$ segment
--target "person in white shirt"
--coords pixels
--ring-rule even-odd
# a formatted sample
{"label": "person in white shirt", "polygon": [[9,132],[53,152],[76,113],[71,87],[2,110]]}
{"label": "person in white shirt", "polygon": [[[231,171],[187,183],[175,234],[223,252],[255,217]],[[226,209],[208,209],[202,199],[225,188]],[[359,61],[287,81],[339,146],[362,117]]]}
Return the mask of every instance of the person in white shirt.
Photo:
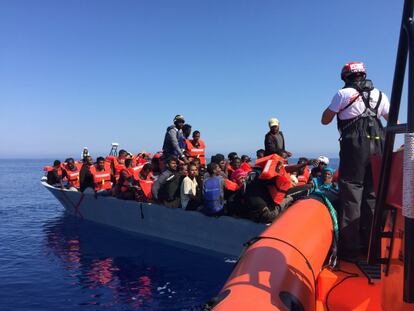
{"label": "person in white shirt", "polygon": [[380,118],[388,119],[390,104],[386,95],[374,87],[371,80],[366,79],[366,72],[364,64],[360,62],[349,62],[342,68],[341,79],[345,82],[345,86],[336,93],[329,106],[323,113],[321,123],[327,126],[337,115],[337,123],[340,134],[340,146],[339,185],[340,193],[339,198],[341,206],[339,213],[340,231],[339,252],[348,257],[352,257],[361,254],[361,250],[365,251],[368,243],[370,230],[375,203],[375,195],[373,187],[370,157],[375,154],[382,154],[385,133]]}
{"label": "person in white shirt", "polygon": [[196,177],[198,176],[198,167],[194,164],[188,164],[188,174],[183,180],[180,191],[181,201],[181,208],[188,210],[195,210],[202,204],[198,198],[197,187],[198,185]]}

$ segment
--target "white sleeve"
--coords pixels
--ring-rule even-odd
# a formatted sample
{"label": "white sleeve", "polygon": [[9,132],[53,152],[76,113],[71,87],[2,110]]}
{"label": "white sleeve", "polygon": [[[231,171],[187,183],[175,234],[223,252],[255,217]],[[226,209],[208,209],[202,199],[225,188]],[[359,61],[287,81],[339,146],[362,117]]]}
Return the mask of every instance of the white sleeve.
{"label": "white sleeve", "polygon": [[184,177],[183,184],[183,193],[186,195],[192,194],[192,184],[191,180],[187,177],[185,179]]}
{"label": "white sleeve", "polygon": [[328,108],[330,110],[336,113],[337,113],[340,111],[343,99],[341,92],[338,91],[334,96],[331,101],[331,103]]}
{"label": "white sleeve", "polygon": [[380,111],[378,111],[379,116],[383,116],[388,114],[389,112],[390,107],[390,103],[388,98],[383,92],[382,95],[381,104],[379,108]]}

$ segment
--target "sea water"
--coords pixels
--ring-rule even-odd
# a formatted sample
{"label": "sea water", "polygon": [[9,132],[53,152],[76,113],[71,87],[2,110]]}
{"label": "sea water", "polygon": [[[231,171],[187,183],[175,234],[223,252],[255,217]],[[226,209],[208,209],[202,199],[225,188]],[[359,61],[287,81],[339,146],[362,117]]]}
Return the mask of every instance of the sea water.
{"label": "sea water", "polygon": [[[197,252],[193,249],[184,249],[153,239],[126,234],[97,224],[65,215],[63,208],[50,192],[41,186],[42,166],[52,164],[52,158],[43,160],[0,160],[0,310],[191,310],[202,310],[205,302],[218,293],[234,267],[235,259],[215,254]],[[331,166],[336,167],[338,160],[333,158]]]}
{"label": "sea water", "polygon": [[202,310],[204,303],[217,294],[232,270],[235,260],[223,255],[204,253],[176,247],[156,240],[124,233],[84,220],[65,215],[63,208],[57,200],[40,183],[43,165],[51,165],[52,160],[0,160],[0,310],[192,310]]}

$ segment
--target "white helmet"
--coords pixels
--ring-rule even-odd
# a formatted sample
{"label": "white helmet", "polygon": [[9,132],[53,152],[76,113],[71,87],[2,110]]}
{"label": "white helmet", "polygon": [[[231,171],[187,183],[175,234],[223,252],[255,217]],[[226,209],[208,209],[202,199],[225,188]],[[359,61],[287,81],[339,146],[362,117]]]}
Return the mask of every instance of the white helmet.
{"label": "white helmet", "polygon": [[325,156],[319,156],[318,161],[327,164],[325,165],[329,165],[329,158]]}

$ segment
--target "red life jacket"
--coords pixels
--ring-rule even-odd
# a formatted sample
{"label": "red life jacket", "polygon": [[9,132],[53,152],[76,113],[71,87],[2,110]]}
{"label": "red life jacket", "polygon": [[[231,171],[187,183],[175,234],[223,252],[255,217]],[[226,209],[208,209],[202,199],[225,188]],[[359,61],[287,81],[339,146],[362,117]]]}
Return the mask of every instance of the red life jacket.
{"label": "red life jacket", "polygon": [[97,191],[106,189],[108,190],[112,188],[111,175],[111,169],[106,165],[105,165],[103,170],[99,171],[96,168],[96,166],[92,166],[90,167],[90,171],[93,177],[94,185],[95,185],[94,190]]}
{"label": "red life jacket", "polygon": [[242,162],[240,168],[242,169],[246,172],[248,173],[248,172],[252,171],[252,168],[250,164],[246,162]]}
{"label": "red life jacket", "polygon": [[199,158],[200,160],[201,165],[205,166],[206,165],[205,152],[205,143],[201,139],[198,141],[199,145],[200,146],[196,147],[193,144],[193,140],[187,139],[185,141],[186,146],[186,150],[187,150],[190,156],[190,158]]}
{"label": "red life jacket", "polygon": [[230,191],[236,191],[240,189],[241,187],[241,185],[239,185],[235,182],[234,182],[229,179],[225,178],[224,180],[225,186],[226,189]]}
{"label": "red life jacket", "polygon": [[154,181],[152,178],[151,174],[148,174],[147,179],[143,179],[139,178],[137,180],[144,194],[147,199],[151,200],[153,199],[152,190],[152,186],[154,182]]}
{"label": "red life jacket", "polygon": [[308,181],[310,176],[311,171],[310,170],[308,166],[305,166],[304,170],[302,175],[298,175],[297,177],[298,181],[297,186],[307,184]]}
{"label": "red life jacket", "polygon": [[105,159],[109,160],[112,166],[113,170],[113,172],[116,182],[118,181],[120,174],[121,171],[125,169],[125,165],[123,163],[119,163],[119,158],[114,156],[109,156]]}
{"label": "red life jacket", "polygon": [[227,165],[227,175],[230,180],[232,174],[234,171],[234,169],[229,165]]}
{"label": "red life jacket", "polygon": [[71,170],[66,164],[64,167],[64,169],[66,173],[66,179],[68,180],[68,184],[72,187],[80,188],[80,180],[79,176],[80,172],[79,168],[75,165],[75,170]]}
{"label": "red life jacket", "polygon": [[275,182],[274,185],[271,185],[267,186],[269,192],[275,204],[279,204],[282,202],[286,195],[287,190],[289,190],[292,186],[292,184],[290,178],[290,174],[285,173],[287,174],[280,175],[275,178]]}
{"label": "red life jacket", "polygon": [[[266,180],[271,179],[280,174],[280,173],[276,172],[276,169],[280,162],[284,163],[284,159],[278,155],[277,154],[274,154],[261,158],[256,161],[255,165],[263,168],[262,172],[259,177],[259,179],[263,179]],[[280,169],[284,171],[283,167]]]}
{"label": "red life jacket", "polygon": [[[120,192],[124,192],[128,191],[131,179],[131,176],[133,179],[133,175],[134,171],[133,168],[129,168],[127,169],[123,169],[120,174],[123,173],[122,175],[124,179],[123,180],[121,184],[119,185],[120,187]],[[119,179],[118,182],[119,184],[121,181],[121,179]]]}

